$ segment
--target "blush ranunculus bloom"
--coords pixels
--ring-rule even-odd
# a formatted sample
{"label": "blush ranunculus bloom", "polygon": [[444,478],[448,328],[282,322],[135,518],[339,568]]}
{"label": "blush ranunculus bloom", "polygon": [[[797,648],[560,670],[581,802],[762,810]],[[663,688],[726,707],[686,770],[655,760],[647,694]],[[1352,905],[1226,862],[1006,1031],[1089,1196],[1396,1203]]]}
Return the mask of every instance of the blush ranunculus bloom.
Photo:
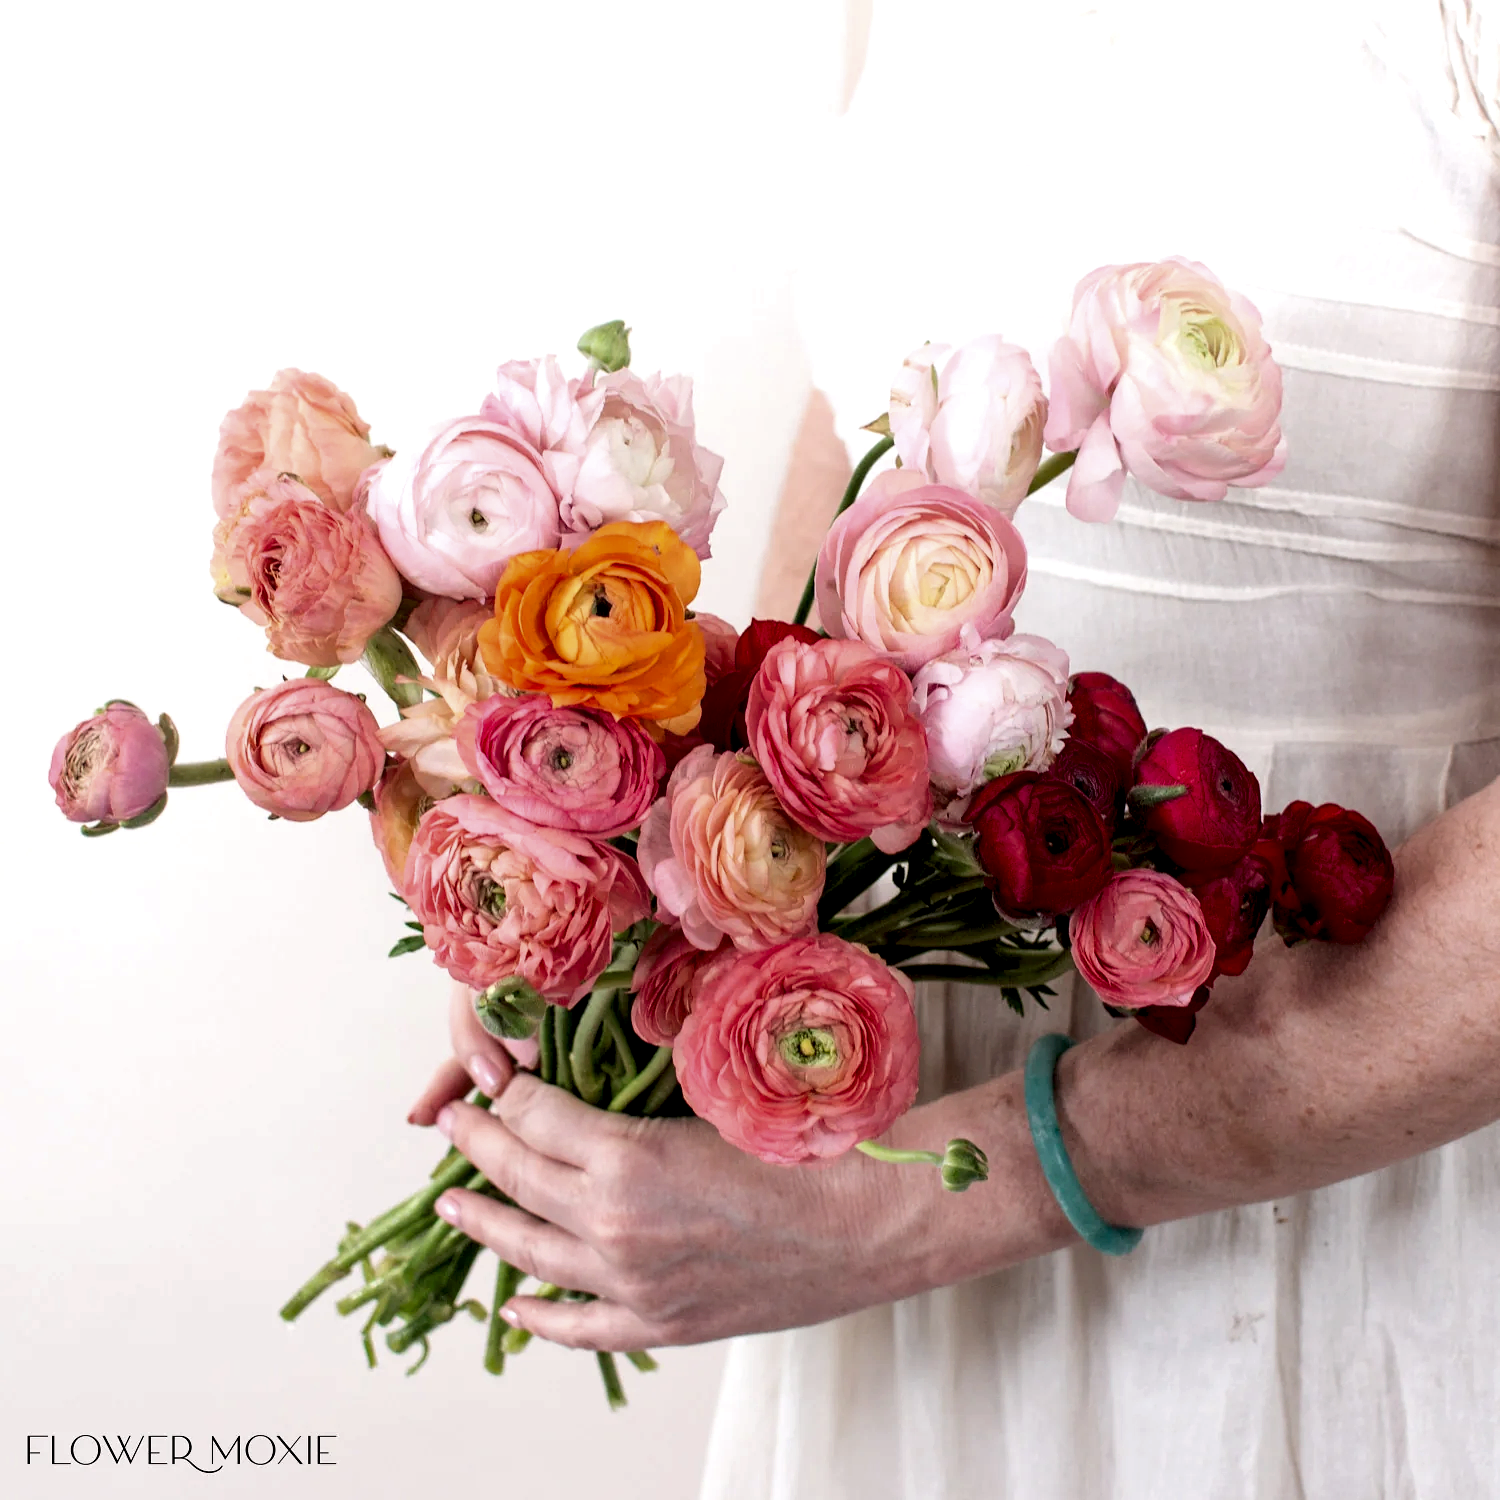
{"label": "blush ranunculus bloom", "polygon": [[780,804],[763,770],[748,758],[702,745],[680,762],[642,826],[637,855],[646,882],[658,900],[659,920],[679,922],[687,938],[703,950],[712,950],[726,936],[740,949],[762,948],[813,929],[825,880],[826,856],[822,840],[798,826]]}
{"label": "blush ranunculus bloom", "polygon": [[216,513],[222,518],[238,511],[244,486],[261,471],[293,476],[331,508],[342,513],[352,507],[360,474],[389,451],[369,443],[369,427],[359,416],[352,399],[323,377],[287,368],[277,373],[269,390],[254,392],[222,421],[211,486]]}
{"label": "blush ranunculus bloom", "polygon": [[545,471],[541,454],[512,429],[481,417],[464,417],[440,425],[420,444],[393,457],[373,474],[369,487],[370,512],[387,553],[405,578],[426,592],[454,599],[488,599],[511,558],[536,549],[557,547],[560,537],[557,496]]}
{"label": "blush ranunculus bloom", "polygon": [[583,382],[568,379],[554,355],[535,360],[506,362],[498,368],[494,390],[481,404],[480,417],[512,432],[539,455],[540,465],[560,503],[573,492],[590,433],[604,404],[603,392],[587,390]]}
{"label": "blush ranunculus bloom", "polygon": [[428,673],[415,680],[435,695],[401,710],[401,719],[381,730],[382,742],[389,751],[410,761],[415,776],[430,798],[441,799],[460,789],[476,790],[478,784],[459,754],[455,737],[458,722],[473,703],[510,690],[489,674],[479,657],[479,629],[492,617],[489,608],[476,600],[457,601],[435,596],[423,601],[412,613],[403,631],[431,665]]}
{"label": "blush ranunculus bloom", "polygon": [[480,653],[488,670],[517,691],[544,693],[557,705],[584,704],[616,715],[656,721],[671,732],[684,733],[696,725],[706,684],[704,637],[686,612],[701,582],[698,556],[663,522],[607,524],[575,550],[535,551],[515,558],[497,584],[493,618],[480,631]]}
{"label": "blush ranunculus bloom", "polygon": [[906,468],[925,474],[930,481],[959,488],[1013,517],[1040,465],[1047,412],[1041,381],[1026,350],[992,334],[957,347],[925,344],[906,359],[890,394],[889,423],[896,451]]}
{"label": "blush ranunculus bloom", "polygon": [[908,847],[921,833],[931,813],[927,749],[921,725],[912,711],[912,684],[900,670],[858,641],[784,639],[769,651],[750,687],[745,719],[750,748],[782,806],[802,828],[829,842],[853,842],[866,836],[889,854]]}
{"label": "blush ranunculus bloom", "polygon": [[310,821],[344,807],[375,785],[385,761],[375,717],[360,698],[314,678],[296,678],[253,693],[233,714],[226,734],[226,756],[238,784],[253,804],[290,821]]}
{"label": "blush ranunculus bloom", "polygon": [[932,484],[921,474],[903,468],[878,474],[863,496],[835,521],[820,549],[816,570],[816,601],[823,627],[832,638],[859,639],[909,672],[956,647],[966,625],[981,638],[1002,638],[1013,631],[1012,616],[1026,582],[1026,547],[1011,521],[992,507],[951,487]]}
{"label": "blush ranunculus bloom", "polygon": [[1107,885],[1071,915],[1068,931],[1074,962],[1080,975],[1106,1003],[1130,1010],[1150,1006],[1188,1006],[1214,973],[1215,946],[1198,897],[1171,876],[1146,868],[1117,872]]}
{"label": "blush ranunculus bloom", "polygon": [[117,699],[73,728],[58,741],[51,758],[48,777],[59,808],[70,821],[120,823],[150,809],[167,791],[171,759],[161,731],[136,705]]}
{"label": "blush ranunculus bloom", "polygon": [[709,966],[674,1043],[674,1061],[685,1098],[696,1115],[711,1122],[730,1143],[766,1161],[790,1165],[834,1157],[887,1130],[913,1103],[917,1091],[920,1048],[909,981],[861,947],[828,934],[817,934],[756,952],[722,957]]}
{"label": "blush ranunculus bloom", "polygon": [[967,630],[959,649],[927,663],[913,676],[913,703],[926,735],[931,782],[945,796],[941,816],[949,824],[964,820],[970,795],[989,779],[1018,771],[1047,769],[1061,749],[1071,717],[1067,702],[1069,664],[1065,653],[1043,637],[1018,634],[1003,640],[982,641]]}
{"label": "blush ranunculus bloom", "polygon": [[558,829],[537,828],[484,797],[459,795],[437,803],[423,816],[406,858],[404,894],[440,967],[476,991],[506,978],[520,977],[551,1002],[570,1006],[585,995],[612,959],[613,935],[649,915],[649,898],[635,863],[608,843]]}
{"label": "blush ranunculus bloom", "polygon": [[471,706],[456,726],[457,750],[470,775],[511,812],[533,823],[608,839],[638,826],[657,798],[666,770],[664,753],[636,720],[620,719],[587,707],[557,707],[540,695],[496,696]]}
{"label": "blush ranunculus bloom", "polygon": [[658,927],[643,945],[632,976],[631,1027],[640,1038],[656,1046],[672,1044],[691,1007],[703,975],[720,950],[704,951],[689,940],[679,926]]}
{"label": "blush ranunculus bloom", "polygon": [[389,765],[374,789],[373,796],[374,806],[369,813],[372,836],[395,892],[403,895],[406,857],[420,819],[435,801],[415,775],[411,761],[399,760]]}
{"label": "blush ranunculus bloom", "polygon": [[570,490],[563,495],[561,516],[564,534],[581,541],[607,523],[622,521],[665,521],[702,560],[711,556],[710,536],[727,501],[717,487],[724,460],[696,441],[690,378],[683,376],[643,378],[627,368],[601,377],[588,377],[579,387],[579,400],[601,399],[598,411],[582,442],[579,465]]}
{"label": "blush ranunculus bloom", "polygon": [[1183,500],[1220,501],[1231,484],[1251,488],[1269,483],[1285,466],[1285,441],[1280,430],[1282,375],[1262,334],[1259,311],[1199,264],[1175,257],[1163,262],[1101,267],[1078,283],[1069,330],[1053,347],[1050,359],[1050,410],[1044,440],[1054,452],[1078,451],[1067,489],[1067,509],[1083,520],[1106,521],[1116,513],[1127,472],[1158,493]]}

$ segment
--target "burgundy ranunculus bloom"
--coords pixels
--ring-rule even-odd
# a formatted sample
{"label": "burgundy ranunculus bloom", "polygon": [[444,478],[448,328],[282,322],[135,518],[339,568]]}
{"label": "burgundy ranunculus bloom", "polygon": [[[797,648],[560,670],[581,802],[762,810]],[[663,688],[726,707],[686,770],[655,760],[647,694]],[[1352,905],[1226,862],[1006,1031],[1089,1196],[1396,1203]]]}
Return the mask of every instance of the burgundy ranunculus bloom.
{"label": "burgundy ranunculus bloom", "polygon": [[1163,853],[1189,874],[1225,870],[1240,862],[1258,839],[1261,817],[1259,783],[1234,753],[1197,728],[1185,728],[1166,733],[1152,743],[1138,762],[1135,778],[1136,786],[1184,786],[1187,794],[1144,811],[1142,820]]}
{"label": "burgundy ranunculus bloom", "polygon": [[1390,900],[1394,883],[1394,862],[1380,834],[1362,814],[1328,803],[1315,808],[1304,802],[1293,802],[1278,817],[1266,819],[1266,831],[1283,852],[1287,880],[1277,892],[1273,908],[1276,929],[1289,944],[1305,938],[1349,944],[1361,941],[1376,923]]}
{"label": "burgundy ranunculus bloom", "polygon": [[1189,1004],[1182,1006],[1167,1006],[1161,1005],[1145,1007],[1132,1012],[1133,1019],[1154,1034],[1181,1045],[1186,1044],[1196,1028],[1197,1014],[1207,1003],[1210,997],[1210,988],[1206,984],[1197,990]]}
{"label": "burgundy ranunculus bloom", "polygon": [[1249,964],[1257,934],[1271,906],[1274,866],[1258,846],[1227,872],[1184,876],[1184,883],[1197,894],[1217,950],[1213,976],[1242,974]]}
{"label": "burgundy ranunculus bloom", "polygon": [[1071,677],[1068,700],[1073,710],[1073,721],[1070,731],[1070,739],[1092,745],[1111,759],[1119,769],[1122,780],[1129,782],[1136,752],[1148,731],[1131,690],[1112,676],[1100,672],[1082,672]]}
{"label": "burgundy ranunculus bloom", "polygon": [[1008,917],[1051,917],[1073,910],[1103,887],[1112,874],[1111,841],[1108,829],[1091,802],[1067,782],[1042,773],[1022,772],[990,781],[976,794],[967,819],[977,831],[977,855],[991,883],[997,908]]}
{"label": "burgundy ranunculus bloom", "polygon": [[1117,762],[1097,746],[1070,735],[1047,774],[1066,782],[1090,801],[1112,833],[1119,818],[1126,784]]}
{"label": "burgundy ranunculus bloom", "polygon": [[809,627],[773,620],[753,620],[735,644],[734,668],[710,683],[702,701],[702,714],[697,733],[720,751],[746,749],[749,743],[745,715],[750,688],[772,646],[789,637],[810,645],[822,638]]}

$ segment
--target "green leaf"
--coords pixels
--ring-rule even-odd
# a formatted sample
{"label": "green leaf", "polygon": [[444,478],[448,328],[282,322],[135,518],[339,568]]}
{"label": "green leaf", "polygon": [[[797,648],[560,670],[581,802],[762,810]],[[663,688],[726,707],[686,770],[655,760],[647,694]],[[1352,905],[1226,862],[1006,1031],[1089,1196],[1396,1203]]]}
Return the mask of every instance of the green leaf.
{"label": "green leaf", "polygon": [[306,677],[325,681],[331,680],[341,668],[336,664],[328,667],[320,666],[313,666],[308,668],[305,674]]}
{"label": "green leaf", "polygon": [[424,930],[422,922],[414,921],[405,922],[405,926],[415,931],[420,932]]}
{"label": "green leaf", "polygon": [[414,934],[398,940],[390,950],[388,956],[393,958],[418,951],[425,947],[425,941],[422,936]]}
{"label": "green leaf", "polygon": [[1188,788],[1182,784],[1166,785],[1138,784],[1127,795],[1127,801],[1134,810],[1149,810],[1170,801],[1178,799],[1188,794]]}

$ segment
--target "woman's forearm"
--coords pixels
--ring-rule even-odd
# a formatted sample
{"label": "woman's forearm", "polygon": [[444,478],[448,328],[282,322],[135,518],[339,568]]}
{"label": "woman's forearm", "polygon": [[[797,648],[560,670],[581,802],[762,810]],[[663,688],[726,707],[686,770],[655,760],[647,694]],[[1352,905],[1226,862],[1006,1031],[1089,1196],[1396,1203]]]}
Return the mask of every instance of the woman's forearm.
{"label": "woman's forearm", "polygon": [[[1324,1186],[1436,1147],[1500,1118],[1500,791],[1492,787],[1434,821],[1398,851],[1396,897],[1375,932],[1355,948],[1309,943],[1289,951],[1267,938],[1246,977],[1220,981],[1189,1045],[1180,1048],[1127,1023],[1063,1055],[1056,1089],[1062,1133],[1086,1194],[1107,1221],[1142,1226]],[[901,1137],[967,1135],[991,1149],[994,1182],[965,1196],[959,1224],[950,1210],[932,1255],[934,1280],[954,1280],[1055,1248],[1074,1239],[1050,1198],[1032,1150],[1018,1073],[912,1111],[899,1129]]]}

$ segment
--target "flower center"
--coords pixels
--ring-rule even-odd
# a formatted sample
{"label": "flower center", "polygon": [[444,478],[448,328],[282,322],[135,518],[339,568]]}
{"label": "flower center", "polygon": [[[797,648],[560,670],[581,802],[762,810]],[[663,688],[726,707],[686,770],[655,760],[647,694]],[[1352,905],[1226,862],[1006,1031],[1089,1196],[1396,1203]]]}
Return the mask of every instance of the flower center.
{"label": "flower center", "polygon": [[482,533],[488,530],[490,524],[488,518],[476,507],[470,511],[469,521],[474,531]]}
{"label": "flower center", "polygon": [[1219,369],[1240,359],[1240,345],[1234,330],[1220,317],[1212,315],[1190,315],[1183,320],[1179,335],[1182,350],[1191,361],[1205,369]]}
{"label": "flower center", "polygon": [[591,612],[594,617],[607,618],[611,615],[613,606],[606,590],[601,586],[595,589]]}
{"label": "flower center", "polygon": [[1152,920],[1148,919],[1143,922],[1139,940],[1148,947],[1154,947],[1160,940],[1160,931]]}
{"label": "flower center", "polygon": [[476,881],[474,892],[476,906],[497,920],[503,918],[506,908],[505,894],[502,886],[486,877],[481,877]]}
{"label": "flower center", "polygon": [[571,752],[560,746],[551,751],[549,762],[554,771],[565,772],[570,769],[573,763],[573,756]]}
{"label": "flower center", "polygon": [[833,1032],[824,1028],[802,1027],[780,1038],[779,1049],[784,1060],[793,1068],[820,1068],[835,1065],[839,1059],[836,1039]]}

